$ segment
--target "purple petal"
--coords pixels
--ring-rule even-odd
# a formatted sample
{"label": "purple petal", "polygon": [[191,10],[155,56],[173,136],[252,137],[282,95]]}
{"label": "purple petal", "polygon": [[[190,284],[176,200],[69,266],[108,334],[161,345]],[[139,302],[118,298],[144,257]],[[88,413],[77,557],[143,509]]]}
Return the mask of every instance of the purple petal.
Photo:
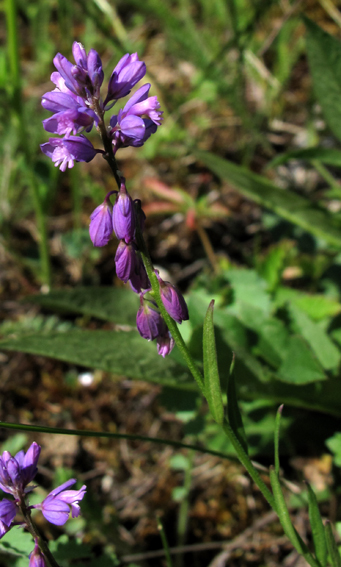
{"label": "purple petal", "polygon": [[144,100],[148,97],[148,95],[151,85],[147,83],[138,89],[130,98],[126,104],[123,110],[123,114],[129,113],[128,112],[132,106]]}
{"label": "purple petal", "polygon": [[120,124],[121,130],[123,135],[129,138],[141,140],[144,136],[145,132],[145,125],[143,119],[139,117],[133,115],[129,115],[123,119]]}
{"label": "purple petal", "polygon": [[91,240],[96,247],[101,247],[106,245],[109,241],[111,237],[113,231],[112,214],[112,207],[109,206],[108,203],[101,203],[93,212],[90,217],[91,220],[89,228],[89,232]]}
{"label": "purple petal", "polygon": [[86,51],[83,45],[79,42],[75,41],[72,46],[72,51],[74,59],[77,65],[79,65],[82,67],[87,68],[87,56]]}
{"label": "purple petal", "polygon": [[5,524],[8,528],[10,526],[14,519],[16,515],[17,509],[15,502],[12,500],[4,499],[0,501],[0,518],[1,522]]}
{"label": "purple petal", "polygon": [[44,94],[41,102],[42,106],[47,110],[54,112],[60,112],[72,108],[76,108],[79,106],[76,100],[67,93],[55,91],[51,91]]}
{"label": "purple petal", "polygon": [[51,498],[47,497],[41,505],[41,510],[45,518],[51,523],[58,525],[64,525],[69,517],[69,507],[67,503],[62,501],[57,498]]}

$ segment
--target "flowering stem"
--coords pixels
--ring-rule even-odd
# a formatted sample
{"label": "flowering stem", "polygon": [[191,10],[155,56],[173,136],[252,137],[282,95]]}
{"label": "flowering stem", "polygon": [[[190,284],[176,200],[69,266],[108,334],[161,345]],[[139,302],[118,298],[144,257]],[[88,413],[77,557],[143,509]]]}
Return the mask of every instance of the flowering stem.
{"label": "flowering stem", "polygon": [[24,498],[20,498],[19,507],[21,512],[25,519],[26,526],[28,530],[31,534],[34,540],[37,541],[38,545],[50,567],[60,567],[59,565],[51,553],[47,544],[42,537],[34,523],[31,516],[31,510],[27,506]]}

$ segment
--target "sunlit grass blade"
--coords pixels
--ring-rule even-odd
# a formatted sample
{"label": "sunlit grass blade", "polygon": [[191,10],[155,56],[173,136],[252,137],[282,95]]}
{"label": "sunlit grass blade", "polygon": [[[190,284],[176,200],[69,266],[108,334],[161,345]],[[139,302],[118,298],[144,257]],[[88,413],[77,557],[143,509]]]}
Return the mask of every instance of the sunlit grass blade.
{"label": "sunlit grass blade", "polygon": [[309,507],[309,516],[316,557],[323,567],[326,567],[327,563],[327,545],[326,536],[319,509],[315,493],[307,482],[308,493]]}
{"label": "sunlit grass blade", "polygon": [[340,555],[333,533],[331,524],[328,520],[325,524],[325,530],[328,550],[331,561],[331,563],[332,567],[341,567],[341,560]]}
{"label": "sunlit grass blade", "polygon": [[222,424],[224,419],[224,413],[217,359],[213,320],[214,299],[212,300],[209,306],[205,317],[203,329],[203,351],[204,377],[205,393],[211,413],[217,423]]}
{"label": "sunlit grass blade", "polygon": [[165,551],[166,563],[167,567],[172,567],[172,562],[167,539],[164,529],[163,525],[160,518],[157,518],[157,526],[160,533],[162,543],[164,551]]}

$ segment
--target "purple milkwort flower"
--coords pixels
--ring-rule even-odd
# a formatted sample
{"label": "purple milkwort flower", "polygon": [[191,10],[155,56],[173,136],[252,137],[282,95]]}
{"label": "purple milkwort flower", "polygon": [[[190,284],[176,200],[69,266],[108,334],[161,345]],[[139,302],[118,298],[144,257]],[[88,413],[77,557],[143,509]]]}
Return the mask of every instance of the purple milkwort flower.
{"label": "purple milkwort flower", "polygon": [[0,488],[5,492],[11,494],[16,498],[23,493],[25,488],[34,478],[37,472],[37,464],[41,449],[41,447],[34,442],[31,445],[26,453],[23,451],[18,452],[13,458],[8,451],[4,452],[0,458]]}
{"label": "purple milkwort flower", "polygon": [[61,171],[65,171],[67,167],[72,168],[75,161],[78,162],[82,161],[87,162],[91,161],[100,150],[96,150],[88,139],[83,136],[71,136],[67,138],[50,138],[49,142],[45,143],[40,146],[43,153],[52,159],[56,167],[59,167]]}
{"label": "purple milkwort flower", "polygon": [[35,540],[35,545],[34,549],[30,555],[29,558],[29,567],[47,567],[47,565],[45,561],[44,555],[41,551],[38,544],[37,540]]}
{"label": "purple milkwort flower", "polygon": [[124,239],[128,243],[134,239],[135,235],[135,214],[134,205],[132,199],[128,193],[125,186],[125,180],[122,178],[121,186],[116,199],[116,203],[114,204],[112,218],[113,228],[117,238],[120,239]]}
{"label": "purple milkwort flower", "polygon": [[56,134],[69,136],[73,133],[76,134],[85,129],[88,133],[92,128],[94,121],[98,122],[98,119],[95,113],[91,110],[76,108],[71,108],[64,111],[59,112],[47,119],[43,121],[43,127],[48,132]]}
{"label": "purple milkwort flower", "polygon": [[[113,115],[110,120],[110,125],[112,129],[111,136],[115,147],[132,145],[137,146],[142,145],[150,135],[156,131],[162,120],[162,111],[159,111],[160,105],[156,96],[148,97],[148,95],[151,85],[147,84],[138,89],[134,95],[129,99],[123,110],[119,111],[118,115]],[[142,116],[148,117],[143,119]]]}
{"label": "purple milkwort flower", "polygon": [[90,237],[95,247],[100,247],[105,246],[109,241],[113,231],[112,214],[113,208],[109,198],[114,192],[113,190],[106,195],[104,202],[95,209],[89,218],[91,219],[89,229]]}
{"label": "purple milkwort flower", "polygon": [[174,348],[175,342],[167,328],[167,332],[163,333],[165,334],[158,337],[157,338],[157,350],[158,354],[165,358],[172,350]]}
{"label": "purple milkwort flower", "polygon": [[117,277],[125,283],[134,275],[137,261],[136,246],[133,242],[127,243],[123,240],[121,240],[118,246],[115,257],[116,271]]}
{"label": "purple milkwort flower", "polygon": [[142,79],[146,72],[146,66],[144,62],[139,60],[137,52],[130,55],[128,54],[124,55],[117,64],[110,78],[108,88],[108,93],[104,103],[105,107],[110,101],[121,98],[129,94],[133,86]]}
{"label": "purple milkwort flower", "polygon": [[99,89],[103,81],[104,77],[101,60],[98,54],[95,50],[91,49],[88,55],[81,43],[74,42],[72,50],[77,65],[74,65],[59,53],[54,57],[53,62],[57,70],[64,81],[66,88],[76,95],[86,99],[92,96],[99,96]]}
{"label": "purple milkwort flower", "polygon": [[174,286],[168,282],[163,281],[159,275],[157,271],[155,271],[160,285],[160,295],[165,308],[167,312],[176,322],[180,324],[184,320],[188,320],[189,318],[188,309],[185,301],[182,295],[178,289]]}
{"label": "purple milkwort flower", "polygon": [[137,313],[136,322],[138,331],[142,337],[150,341],[164,335],[168,329],[165,322],[160,313],[155,302],[151,300],[145,300],[142,294],[140,296],[140,307]]}
{"label": "purple milkwort flower", "polygon": [[148,276],[141,258],[139,255],[136,255],[136,260],[135,269],[129,280],[130,285],[132,289],[135,293],[140,293],[144,290],[148,290],[151,289],[151,285]]}
{"label": "purple milkwort flower", "polygon": [[4,499],[0,501],[0,538],[2,538],[9,529],[16,515],[17,511],[17,507],[14,500]]}
{"label": "purple milkwort flower", "polygon": [[41,504],[34,505],[33,508],[37,508],[41,510],[45,518],[51,523],[58,525],[64,525],[69,518],[70,508],[71,507],[72,518],[78,517],[80,513],[80,508],[79,503],[83,498],[86,491],[86,486],[84,485],[78,490],[65,490],[70,486],[76,483],[76,479],[71,479],[65,483],[51,491]]}

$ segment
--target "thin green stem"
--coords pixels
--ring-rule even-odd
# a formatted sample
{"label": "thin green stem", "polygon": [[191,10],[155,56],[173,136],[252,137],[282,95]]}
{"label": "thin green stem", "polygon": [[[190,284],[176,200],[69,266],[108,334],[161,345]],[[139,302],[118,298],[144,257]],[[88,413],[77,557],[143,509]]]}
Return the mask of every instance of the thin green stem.
{"label": "thin green stem", "polygon": [[0,428],[15,430],[35,432],[52,434],[71,435],[85,437],[91,437],[117,439],[125,439],[131,441],[137,441],[150,442],[162,445],[166,445],[181,449],[188,449],[212,455],[223,459],[236,460],[235,457],[216,451],[195,445],[183,443],[169,439],[165,439],[140,435],[120,433],[114,433],[86,430],[68,429],[22,424],[18,423],[0,422]]}
{"label": "thin green stem", "polygon": [[225,421],[222,427],[226,435],[233,446],[237,454],[238,458],[262,493],[264,497],[268,502],[273,509],[277,514],[277,508],[274,497],[260,476],[258,472],[253,465],[252,462],[235,435],[229,423]]}
{"label": "thin green stem", "polygon": [[157,526],[160,533],[162,544],[164,549],[167,567],[172,567],[172,562],[170,553],[169,546],[163,526],[163,525],[160,518],[157,518]]}
{"label": "thin green stem", "polygon": [[[191,451],[188,456],[188,466],[186,466],[184,473],[184,482],[183,486],[184,490],[184,496],[180,504],[178,515],[177,532],[177,546],[182,547],[185,543],[188,525],[189,497],[192,481],[193,458],[194,456],[193,451]],[[183,555],[178,555],[175,563],[176,567],[182,567],[183,563]]]}
{"label": "thin green stem", "polygon": [[31,516],[31,510],[27,506],[24,498],[21,498],[19,505],[21,512],[24,517],[27,529],[31,534],[34,540],[38,543],[39,547],[44,555],[44,557],[47,561],[50,567],[60,567],[56,560],[54,558],[49,549],[48,545],[42,537],[38,529],[34,523]]}

